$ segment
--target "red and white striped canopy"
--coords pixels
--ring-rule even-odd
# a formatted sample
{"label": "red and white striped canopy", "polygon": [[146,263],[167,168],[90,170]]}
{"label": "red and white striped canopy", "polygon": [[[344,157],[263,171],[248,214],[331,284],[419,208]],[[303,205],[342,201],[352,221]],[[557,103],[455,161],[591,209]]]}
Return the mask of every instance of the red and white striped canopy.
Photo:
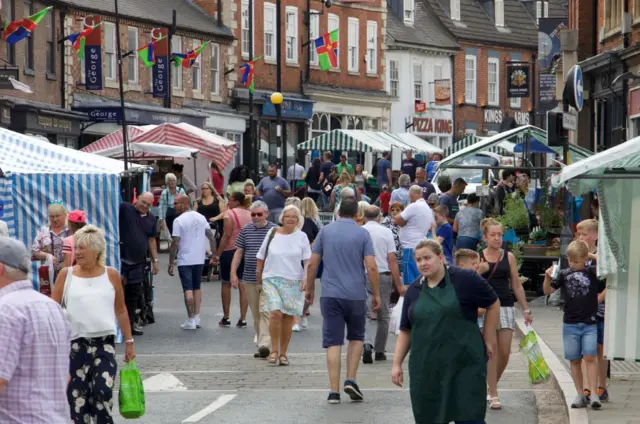
{"label": "red and white striped canopy", "polygon": [[[94,153],[115,147],[122,146],[123,142],[123,134],[122,127],[116,131],[82,148],[81,151],[89,153]],[[155,125],[138,126],[130,125],[127,126],[128,134],[128,140],[132,141],[135,137],[148,130],[155,128]]]}

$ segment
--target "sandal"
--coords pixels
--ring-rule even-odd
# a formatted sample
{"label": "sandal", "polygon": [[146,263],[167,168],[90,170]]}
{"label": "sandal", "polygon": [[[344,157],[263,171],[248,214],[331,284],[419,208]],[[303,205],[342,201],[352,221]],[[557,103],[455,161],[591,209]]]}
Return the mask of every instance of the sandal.
{"label": "sandal", "polygon": [[287,356],[283,355],[280,355],[279,358],[279,365],[282,366],[289,366],[289,362]]}
{"label": "sandal", "polygon": [[499,397],[492,397],[489,402],[489,408],[492,410],[501,410],[502,408]]}
{"label": "sandal", "polygon": [[267,361],[270,365],[271,364],[277,365],[278,361],[278,352],[272,352]]}

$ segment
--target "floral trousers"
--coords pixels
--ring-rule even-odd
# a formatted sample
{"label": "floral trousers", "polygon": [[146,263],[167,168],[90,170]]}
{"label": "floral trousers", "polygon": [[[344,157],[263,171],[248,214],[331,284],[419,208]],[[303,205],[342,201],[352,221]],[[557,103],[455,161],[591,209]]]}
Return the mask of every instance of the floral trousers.
{"label": "floral trousers", "polygon": [[76,339],[71,342],[70,365],[70,374],[71,378],[67,391],[67,395],[70,406],[72,420],[74,424],[92,423],[97,424],[113,424],[112,412],[113,404],[113,389],[117,368],[117,363],[115,357],[115,336],[109,336],[89,339],[83,338]]}

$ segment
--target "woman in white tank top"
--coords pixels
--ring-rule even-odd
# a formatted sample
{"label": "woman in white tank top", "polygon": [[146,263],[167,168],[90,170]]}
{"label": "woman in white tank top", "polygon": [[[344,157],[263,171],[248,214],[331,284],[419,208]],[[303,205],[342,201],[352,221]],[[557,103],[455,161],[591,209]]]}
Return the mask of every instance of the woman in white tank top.
{"label": "woman in white tank top", "polygon": [[93,226],[87,226],[74,234],[76,266],[63,269],[58,276],[52,296],[65,310],[72,329],[70,363],[70,381],[67,392],[71,413],[71,418],[74,423],[92,422],[103,424],[112,424],[113,389],[117,368],[115,352],[116,321],[122,331],[126,342],[125,362],[129,362],[135,358],[132,335],[119,274],[115,269],[106,267],[104,263],[105,257],[106,243],[103,231]]}

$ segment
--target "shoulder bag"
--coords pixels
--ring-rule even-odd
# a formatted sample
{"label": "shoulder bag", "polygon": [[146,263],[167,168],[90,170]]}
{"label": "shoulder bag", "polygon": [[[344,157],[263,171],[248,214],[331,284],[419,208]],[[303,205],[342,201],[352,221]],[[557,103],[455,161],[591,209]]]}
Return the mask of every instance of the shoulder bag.
{"label": "shoulder bag", "polygon": [[268,238],[269,236],[265,250],[265,254],[264,261],[263,261],[266,265],[267,256],[268,258],[269,248],[271,243],[275,237],[278,227],[274,227],[270,232]]}

